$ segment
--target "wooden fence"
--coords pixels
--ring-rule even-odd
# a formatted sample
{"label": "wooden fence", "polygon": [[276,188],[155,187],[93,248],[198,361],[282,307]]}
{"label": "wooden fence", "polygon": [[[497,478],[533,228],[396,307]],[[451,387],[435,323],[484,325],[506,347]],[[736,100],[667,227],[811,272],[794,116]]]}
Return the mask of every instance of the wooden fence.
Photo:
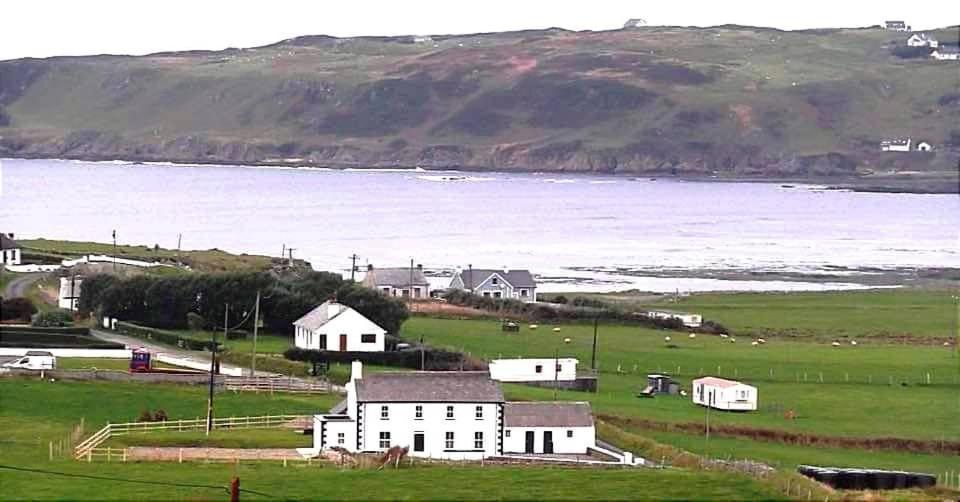
{"label": "wooden fence", "polygon": [[248,391],[261,392],[310,393],[327,393],[331,392],[331,385],[327,381],[315,382],[289,377],[227,377],[224,382],[226,390],[231,390],[235,392]]}
{"label": "wooden fence", "polygon": [[[110,451],[103,452],[98,446],[112,437],[126,434],[156,431],[174,431],[206,430],[206,418],[171,420],[156,422],[133,422],[113,424],[109,423],[101,429],[74,447],[74,458],[91,460],[94,455],[111,455]],[[228,417],[214,418],[213,429],[273,428],[286,426],[292,423],[301,424],[310,420],[311,416],[299,415],[270,415],[266,416]]]}

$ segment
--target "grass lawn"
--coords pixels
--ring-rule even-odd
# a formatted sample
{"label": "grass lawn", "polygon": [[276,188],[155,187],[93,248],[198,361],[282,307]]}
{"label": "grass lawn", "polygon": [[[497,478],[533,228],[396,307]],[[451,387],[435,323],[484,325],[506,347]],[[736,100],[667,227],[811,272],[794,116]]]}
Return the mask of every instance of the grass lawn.
{"label": "grass lawn", "polygon": [[128,446],[185,447],[257,448],[289,448],[312,447],[313,443],[312,436],[301,434],[291,429],[249,429],[215,430],[208,436],[202,431],[157,431],[142,433],[137,433],[114,437],[103,443],[104,447],[122,448]]}
{"label": "grass lawn", "polygon": [[[47,441],[63,439],[82,416],[86,418],[87,434],[108,421],[135,420],[141,410],[163,408],[171,418],[193,418],[204,413],[205,394],[202,386],[84,382],[46,382],[18,379],[1,379],[0,427],[8,433],[0,446],[0,483],[3,499],[37,499],[103,500],[158,499],[223,500],[232,475],[239,476],[244,499],[405,499],[428,500],[468,499],[565,500],[621,500],[642,498],[703,499],[782,499],[773,486],[741,475],[670,470],[574,469],[554,467],[429,466],[398,470],[342,470],[323,464],[282,466],[279,462],[215,463],[89,463],[63,459],[48,460]],[[221,393],[216,396],[218,416],[314,412],[329,407],[339,396],[294,396]],[[285,431],[263,430],[216,431],[213,444],[224,446],[261,446],[292,447],[309,443],[309,438]],[[113,447],[131,443],[182,446],[200,443],[197,432],[165,433],[124,436],[113,440]]]}
{"label": "grass lawn", "polygon": [[[285,351],[293,346],[292,336],[258,333],[257,340],[257,354],[281,354]],[[224,341],[223,332],[215,334],[218,342],[223,344],[229,350],[235,352],[248,353],[252,353],[253,345],[252,333],[245,338],[228,340]],[[167,330],[185,337],[198,340],[207,341],[211,340],[212,333],[208,331],[178,330]]]}
{"label": "grass lawn", "polygon": [[[57,369],[90,369],[111,370],[128,371],[130,362],[128,359],[108,358],[57,358]],[[152,366],[160,368],[180,369],[180,367],[158,361],[154,361]]]}
{"label": "grass lawn", "polygon": [[[773,340],[757,348],[744,338],[732,343],[721,338],[701,335],[691,340],[684,334],[605,324],[599,328],[598,367],[600,371],[600,393],[560,392],[563,399],[591,400],[596,412],[666,421],[691,422],[702,421],[702,410],[683,397],[635,398],[635,394],[644,387],[647,372],[667,372],[674,375],[688,390],[691,379],[702,372],[757,383],[760,390],[760,411],[746,414],[718,413],[711,418],[715,423],[771,428],[827,435],[880,436],[938,439],[960,439],[960,384],[955,351],[943,347],[870,344],[833,348],[829,344]],[[411,339],[423,336],[428,344],[462,349],[484,359],[519,356],[551,357],[558,348],[562,356],[578,357],[582,370],[589,367],[593,329],[591,325],[565,324],[557,334],[546,324],[534,331],[524,326],[518,334],[504,334],[496,321],[435,319],[415,317],[404,323],[403,335]],[[504,386],[509,397],[520,399],[552,399],[552,390],[515,385]],[[799,417],[787,422],[782,414],[792,408]],[[920,385],[928,372],[934,385]],[[670,334],[672,349],[663,339]],[[569,345],[561,341],[570,337]],[[818,383],[822,372],[824,383]]]}
{"label": "grass lawn", "polygon": [[875,336],[903,337],[957,337],[957,306],[951,297],[957,293],[947,290],[901,289],[804,293],[768,293],[700,294],[682,298],[677,303],[665,302],[642,305],[637,307],[665,308],[700,313],[707,319],[718,321],[738,333],[766,335],[771,334],[827,338]]}

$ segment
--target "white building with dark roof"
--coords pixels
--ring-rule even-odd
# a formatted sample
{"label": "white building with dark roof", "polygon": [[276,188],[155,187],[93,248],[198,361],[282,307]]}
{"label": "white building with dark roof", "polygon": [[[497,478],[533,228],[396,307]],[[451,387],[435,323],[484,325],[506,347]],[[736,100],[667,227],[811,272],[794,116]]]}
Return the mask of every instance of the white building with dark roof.
{"label": "white building with dark roof", "polygon": [[78,308],[82,282],[82,278],[78,277],[61,277],[60,282],[58,298],[58,307],[62,309],[76,311]]}
{"label": "white building with dark roof", "polygon": [[14,234],[10,233],[8,234],[0,233],[0,255],[2,255],[2,260],[0,264],[5,265],[21,265],[21,247],[13,238]]}
{"label": "white building with dark roof", "polygon": [[503,455],[510,452],[525,453],[584,454],[595,442],[592,416],[586,403],[506,403],[500,385],[485,372],[398,372],[365,374],[361,362],[352,363],[351,379],[346,385],[347,399],[328,413],[314,416],[314,447],[317,451],[337,447],[353,452],[383,452],[394,446],[409,447],[408,454],[417,457],[457,460],[475,460]]}
{"label": "white building with dark roof", "polygon": [[424,274],[422,265],[419,264],[415,267],[402,267],[376,268],[372,265],[367,265],[367,271],[361,283],[368,288],[375,289],[387,295],[396,297],[429,298],[430,294],[430,285]]}
{"label": "white building with dark roof", "polygon": [[468,291],[474,294],[486,297],[514,299],[530,302],[536,302],[536,282],[529,270],[517,270],[505,269],[501,270],[489,269],[470,269],[457,271],[451,281],[449,288]]}
{"label": "white building with dark roof", "polygon": [[296,347],[312,350],[373,352],[385,350],[385,330],[352,308],[331,300],[322,304],[294,322]]}

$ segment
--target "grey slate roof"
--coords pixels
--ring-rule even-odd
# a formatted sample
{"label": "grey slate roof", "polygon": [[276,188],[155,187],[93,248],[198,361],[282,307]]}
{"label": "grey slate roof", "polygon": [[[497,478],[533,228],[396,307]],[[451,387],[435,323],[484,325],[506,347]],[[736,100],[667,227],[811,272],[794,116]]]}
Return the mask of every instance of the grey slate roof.
{"label": "grey slate roof", "polygon": [[475,403],[488,402],[499,403],[504,401],[503,394],[497,382],[491,379],[488,372],[423,371],[425,372],[414,372],[370,373],[355,381],[358,402],[466,402]]}
{"label": "grey slate roof", "polygon": [[[294,322],[294,325],[302,326],[310,330],[316,330],[328,322],[335,317],[346,311],[350,307],[331,301],[327,301],[312,310]],[[331,316],[328,307],[331,304],[339,307],[337,312]]]}
{"label": "grey slate roof", "polygon": [[588,427],[594,425],[591,408],[589,402],[506,402],[504,408],[504,427]]}
{"label": "grey slate roof", "polygon": [[[533,288],[537,285],[532,275],[529,271],[524,269],[507,271],[490,269],[470,269],[461,271],[461,276],[465,288],[474,287],[478,286],[495,273],[504,278],[509,284],[515,288],[520,287]],[[471,282],[471,272],[473,280]]]}
{"label": "grey slate roof", "polygon": [[15,241],[4,233],[0,233],[0,249],[6,250],[7,249],[19,249],[21,246]]}
{"label": "grey slate roof", "polygon": [[[411,281],[411,268],[396,267],[394,268],[375,268],[367,272],[362,282],[363,285],[373,288],[379,286],[408,287]],[[429,284],[422,270],[414,267],[413,272],[413,285],[417,285],[428,286]]]}

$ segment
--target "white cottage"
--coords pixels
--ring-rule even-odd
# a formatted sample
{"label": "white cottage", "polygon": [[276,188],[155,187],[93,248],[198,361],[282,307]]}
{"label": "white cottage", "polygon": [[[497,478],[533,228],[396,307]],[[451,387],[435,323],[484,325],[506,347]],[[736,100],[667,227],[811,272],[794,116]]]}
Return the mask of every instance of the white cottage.
{"label": "white cottage", "polygon": [[352,308],[331,300],[320,305],[293,323],[295,330],[295,345],[300,348],[313,350],[373,352],[385,351],[385,330]]}
{"label": "white cottage", "polygon": [[925,47],[936,48],[939,46],[939,42],[934,38],[924,33],[914,33],[906,41],[907,45],[911,47]]}
{"label": "white cottage", "polygon": [[589,402],[507,402],[504,409],[505,425],[503,448],[504,453],[531,454],[587,454],[589,449],[596,447],[595,426]]}
{"label": "white cottage", "polygon": [[496,359],[489,362],[490,377],[495,380],[503,382],[564,381],[576,381],[578,360],[574,358],[517,358],[513,359]]}
{"label": "white cottage", "polygon": [[60,282],[58,300],[58,307],[62,309],[76,311],[78,307],[81,289],[82,279],[74,277],[61,277]]}
{"label": "white cottage", "polygon": [[404,267],[374,268],[373,264],[368,264],[366,273],[361,284],[369,288],[379,291],[388,296],[419,299],[430,297],[430,285],[423,271],[423,267],[420,263],[414,267]]}
{"label": "white cottage", "polygon": [[707,406],[715,409],[731,411],[753,411],[757,409],[758,397],[757,388],[740,382],[714,377],[705,377],[693,380],[693,402],[698,405]]}
{"label": "white cottage", "polygon": [[314,449],[321,450],[338,447],[351,452],[383,452],[394,446],[407,447],[411,456],[455,460],[476,460],[511,453],[531,453],[582,454],[595,445],[594,423],[587,403],[506,403],[498,383],[485,372],[405,372],[364,374],[362,364],[357,361],[352,363],[351,379],[346,385],[347,399],[328,414],[314,415]]}
{"label": "white cottage", "polygon": [[2,255],[2,260],[0,264],[5,265],[21,265],[21,247],[17,242],[13,240],[14,234],[12,233],[6,234],[0,233],[0,255]]}

